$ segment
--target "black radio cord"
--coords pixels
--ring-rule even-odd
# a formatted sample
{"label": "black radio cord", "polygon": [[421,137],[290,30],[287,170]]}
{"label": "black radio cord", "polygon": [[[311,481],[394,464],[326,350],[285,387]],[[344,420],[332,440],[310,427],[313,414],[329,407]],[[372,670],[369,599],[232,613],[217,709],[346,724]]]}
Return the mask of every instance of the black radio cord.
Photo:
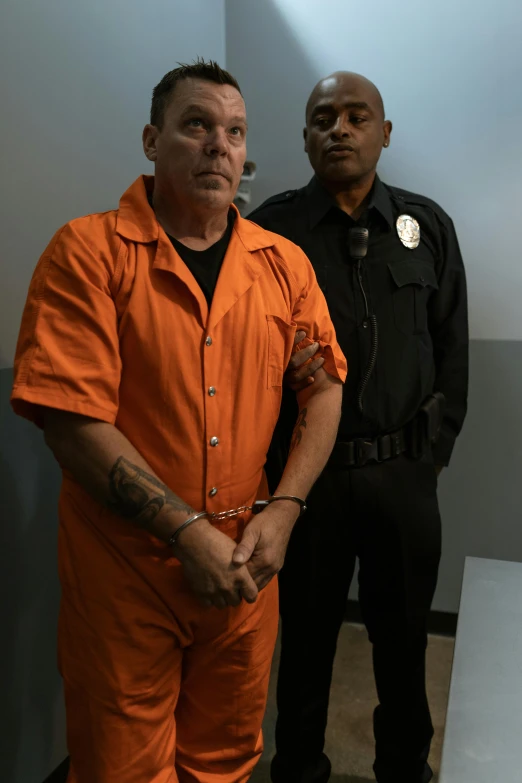
{"label": "black radio cord", "polygon": [[374,314],[370,315],[369,312],[368,302],[362,279],[361,260],[357,262],[357,273],[360,289],[364,300],[366,320],[370,328],[370,351],[367,364],[364,372],[361,377],[357,391],[357,403],[359,411],[363,413],[364,406],[363,401],[365,392],[370,379],[375,367],[378,350],[378,328],[377,319]]}

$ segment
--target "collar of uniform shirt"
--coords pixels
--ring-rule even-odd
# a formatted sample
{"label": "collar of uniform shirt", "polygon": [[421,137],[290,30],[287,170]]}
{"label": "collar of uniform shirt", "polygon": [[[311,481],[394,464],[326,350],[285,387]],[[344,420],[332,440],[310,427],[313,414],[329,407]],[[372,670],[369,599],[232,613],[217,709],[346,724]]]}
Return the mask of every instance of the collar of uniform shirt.
{"label": "collar of uniform shirt", "polygon": [[[315,175],[308,184],[306,190],[310,228],[314,229],[324,217],[332,208],[338,209],[334,198],[319,181]],[[393,226],[395,220],[389,193],[378,176],[376,176],[371,195],[368,210],[375,209],[381,214],[390,228]]]}

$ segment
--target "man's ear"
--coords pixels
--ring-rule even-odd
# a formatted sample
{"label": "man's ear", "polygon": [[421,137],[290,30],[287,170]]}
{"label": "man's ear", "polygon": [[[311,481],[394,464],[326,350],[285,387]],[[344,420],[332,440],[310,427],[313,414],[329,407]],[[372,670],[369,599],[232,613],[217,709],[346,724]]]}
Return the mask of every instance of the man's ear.
{"label": "man's ear", "polygon": [[383,144],[386,148],[390,145],[390,138],[393,126],[392,127],[392,122],[388,120],[387,119],[384,123],[383,129],[384,133],[384,140]]}
{"label": "man's ear", "polygon": [[150,162],[155,162],[157,158],[157,149],[156,144],[159,133],[158,128],[148,123],[144,128],[142,136],[143,149],[146,157]]}

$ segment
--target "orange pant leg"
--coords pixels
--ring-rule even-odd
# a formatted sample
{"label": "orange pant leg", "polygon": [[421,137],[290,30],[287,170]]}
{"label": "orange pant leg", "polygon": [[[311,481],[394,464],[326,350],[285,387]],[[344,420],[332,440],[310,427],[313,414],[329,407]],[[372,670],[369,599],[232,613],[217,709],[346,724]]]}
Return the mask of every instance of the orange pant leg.
{"label": "orange pant leg", "polygon": [[60,667],[63,678],[67,721],[67,739],[71,762],[70,783],[177,783],[174,766],[176,737],[174,714],[181,680],[183,648],[189,641],[161,593],[163,586],[174,598],[181,578],[180,570],[155,557],[149,543],[137,535],[113,544],[90,527],[69,519],[66,528],[60,530],[60,573],[62,584],[58,645]]}
{"label": "orange pant leg", "polygon": [[156,623],[159,619],[150,605],[145,607],[133,604],[134,623],[129,622],[130,617],[104,617],[106,610],[101,607],[79,607],[77,596],[71,597],[66,590],[62,600],[60,622],[60,659],[63,678],[67,719],[67,739],[71,762],[69,783],[178,783],[174,767],[176,739],[174,714],[181,680],[182,653],[172,632]]}
{"label": "orange pant leg", "polygon": [[265,711],[272,658],[277,635],[278,619],[278,597],[277,580],[275,579],[259,595],[256,604],[250,605],[244,602],[236,609],[210,611],[207,623],[201,624],[195,632],[193,644],[185,650],[181,691],[176,711],[177,737],[176,769],[180,783],[242,783],[248,780],[263,750],[261,726]]}

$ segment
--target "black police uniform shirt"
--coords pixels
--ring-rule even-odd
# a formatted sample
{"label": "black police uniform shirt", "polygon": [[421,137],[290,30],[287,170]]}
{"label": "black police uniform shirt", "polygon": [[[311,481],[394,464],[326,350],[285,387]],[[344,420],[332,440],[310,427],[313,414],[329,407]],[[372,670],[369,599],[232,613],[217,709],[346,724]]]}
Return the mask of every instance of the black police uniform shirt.
{"label": "black police uniform shirt", "polygon": [[[338,439],[345,440],[387,433],[401,428],[414,418],[424,400],[435,391],[441,391],[446,397],[446,409],[439,439],[433,450],[435,464],[447,465],[466,412],[468,376],[468,336],[466,284],[464,267],[452,219],[430,199],[384,184],[376,177],[367,209],[357,222],[341,210],[315,176],[306,187],[273,196],[250,214],[249,219],[266,229],[285,236],[303,249],[314,267],[319,284],[325,294],[341,348],[347,358],[349,370],[343,393],[343,407]],[[365,294],[368,300],[368,311],[376,315],[378,330],[378,347],[376,363],[364,395],[363,414],[357,406],[357,393],[362,373],[366,370],[371,346],[371,332],[366,315]],[[364,226],[370,231],[367,255],[360,267],[363,293],[358,279],[357,266],[349,255],[349,230],[355,226]],[[420,244],[413,250],[404,246],[396,229],[397,217],[406,214],[416,219],[420,227]]]}

